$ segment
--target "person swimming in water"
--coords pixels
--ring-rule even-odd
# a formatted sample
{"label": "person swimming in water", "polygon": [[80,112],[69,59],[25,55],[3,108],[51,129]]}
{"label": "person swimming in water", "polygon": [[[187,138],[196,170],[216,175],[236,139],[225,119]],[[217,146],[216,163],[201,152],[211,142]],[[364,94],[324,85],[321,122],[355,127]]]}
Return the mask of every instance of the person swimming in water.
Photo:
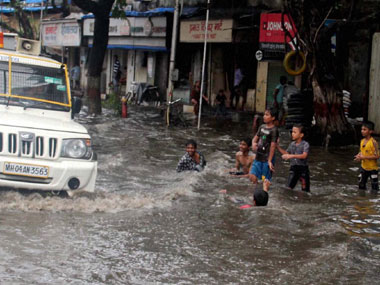
{"label": "person swimming in water", "polygon": [[238,199],[231,196],[227,194],[227,189],[223,189],[219,191],[219,193],[224,194],[225,194],[227,198],[233,202],[241,205],[239,209],[244,209],[249,208],[253,206],[267,206],[269,198],[269,196],[268,191],[261,189],[255,189],[253,193],[253,204],[245,204],[245,203],[244,199]]}
{"label": "person swimming in water", "polygon": [[195,140],[190,140],[186,142],[186,152],[183,156],[178,163],[176,170],[178,172],[187,171],[185,170],[198,171],[198,172],[202,171],[206,164],[206,161],[202,153],[197,151],[197,144]]}
{"label": "person swimming in water", "polygon": [[240,141],[239,150],[236,154],[235,159],[235,168],[230,170],[228,174],[244,177],[248,177],[251,166],[255,158],[255,154],[251,153],[250,151],[251,143],[251,139],[249,138],[245,138]]}

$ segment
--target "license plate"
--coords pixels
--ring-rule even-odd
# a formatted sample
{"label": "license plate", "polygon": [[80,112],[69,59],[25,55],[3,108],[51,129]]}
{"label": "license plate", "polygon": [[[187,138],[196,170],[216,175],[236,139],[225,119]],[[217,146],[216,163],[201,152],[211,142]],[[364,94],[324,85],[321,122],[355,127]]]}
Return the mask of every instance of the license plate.
{"label": "license plate", "polygon": [[8,162],[4,162],[3,172],[4,174],[15,175],[34,177],[44,178],[48,178],[49,171],[49,167],[45,166],[27,164],[17,163]]}

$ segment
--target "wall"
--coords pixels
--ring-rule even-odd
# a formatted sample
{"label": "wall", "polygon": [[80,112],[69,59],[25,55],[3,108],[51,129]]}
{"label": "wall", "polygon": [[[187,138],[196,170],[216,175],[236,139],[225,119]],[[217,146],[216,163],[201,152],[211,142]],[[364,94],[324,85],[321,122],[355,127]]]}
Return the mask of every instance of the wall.
{"label": "wall", "polygon": [[156,62],[157,54],[153,52],[148,52],[136,50],[128,50],[127,69],[127,80],[126,91],[130,90],[130,86],[133,81],[137,82],[141,82],[148,83],[155,86],[156,70]]}
{"label": "wall", "polygon": [[169,68],[168,64],[169,60],[169,54],[167,53],[158,53],[156,59],[156,64],[155,81],[155,85],[157,86],[162,99],[166,98],[167,88],[167,82],[168,68]]}
{"label": "wall", "polygon": [[136,53],[135,80],[137,82],[147,82],[148,78],[147,77],[147,68],[145,55],[143,51],[137,51]]}
{"label": "wall", "polygon": [[[213,106],[214,104],[216,95],[220,89],[226,90],[225,83],[225,78],[223,60],[223,51],[222,47],[212,46],[211,69],[212,74],[211,87],[211,98]],[[228,97],[229,93],[228,95],[225,91],[226,96]]]}
{"label": "wall", "polygon": [[134,81],[135,81],[134,76],[135,55],[135,51],[133,50],[129,50],[128,53],[128,62],[129,64],[127,66],[127,88],[126,86],[127,92],[130,90],[131,86],[131,82]]}
{"label": "wall", "polygon": [[[345,84],[344,88],[351,93],[352,105],[350,111],[350,115],[355,117],[359,116],[363,116],[363,112],[365,109],[366,102],[365,101],[365,97],[367,93],[369,58],[370,49],[369,42],[368,31],[357,31],[353,36],[353,41],[350,41],[348,55],[348,64],[346,84]],[[368,40],[364,40],[367,38],[368,36]]]}
{"label": "wall", "polygon": [[147,82],[148,79],[147,74],[147,67],[143,66],[144,56],[144,52],[140,51],[129,50],[128,53],[127,77],[127,93],[130,88],[131,82]]}
{"label": "wall", "polygon": [[379,81],[380,75],[380,33],[375,33],[373,37],[371,59],[370,76],[369,102],[368,107],[368,119],[375,123],[375,132],[380,134],[380,113],[378,109],[380,104],[380,79]]}
{"label": "wall", "polygon": [[[198,79],[200,82],[201,78],[202,68],[203,50],[198,49],[194,55],[193,54],[192,65],[192,71],[193,85]],[[206,75],[205,76],[206,78]]]}
{"label": "wall", "polygon": [[256,94],[255,111],[259,113],[264,113],[265,111],[266,105],[267,85],[267,78],[269,62],[260,62],[262,61],[258,62],[257,71],[257,77]]}

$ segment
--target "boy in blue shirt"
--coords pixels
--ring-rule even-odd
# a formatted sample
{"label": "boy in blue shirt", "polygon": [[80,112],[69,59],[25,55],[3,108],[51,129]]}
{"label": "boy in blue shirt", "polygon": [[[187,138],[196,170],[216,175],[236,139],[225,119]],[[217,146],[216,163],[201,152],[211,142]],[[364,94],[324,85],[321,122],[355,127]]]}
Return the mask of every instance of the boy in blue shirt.
{"label": "boy in blue shirt", "polygon": [[294,125],[292,129],[292,141],[286,151],[279,146],[276,147],[282,155],[282,158],[286,160],[290,160],[290,166],[288,181],[287,185],[290,189],[294,189],[298,181],[302,181],[301,182],[302,191],[310,192],[310,177],[307,159],[309,152],[309,143],[303,140],[304,134],[304,127],[301,125]]}

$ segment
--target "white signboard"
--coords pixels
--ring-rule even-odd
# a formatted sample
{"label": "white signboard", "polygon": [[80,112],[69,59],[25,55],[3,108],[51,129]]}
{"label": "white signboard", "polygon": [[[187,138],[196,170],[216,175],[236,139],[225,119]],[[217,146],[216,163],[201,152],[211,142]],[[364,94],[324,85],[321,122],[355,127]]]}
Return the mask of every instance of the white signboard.
{"label": "white signboard", "polygon": [[[166,17],[154,17],[150,18],[136,17],[126,17],[128,18],[122,19],[111,18],[110,21],[109,32],[109,36],[124,36],[147,37],[166,37]],[[93,18],[89,18],[84,20],[83,25],[83,36],[93,36],[95,19]]]}
{"label": "white signboard", "polygon": [[[209,20],[208,25],[208,32],[207,37],[208,42],[232,42],[232,37],[233,19],[221,19],[219,20]],[[203,20],[201,21],[181,21],[180,30],[180,42],[191,42],[198,43],[204,41],[205,33],[205,21]]]}
{"label": "white signboard", "polygon": [[80,46],[81,30],[79,25],[76,20],[75,22],[48,23],[42,23],[42,46]]}

